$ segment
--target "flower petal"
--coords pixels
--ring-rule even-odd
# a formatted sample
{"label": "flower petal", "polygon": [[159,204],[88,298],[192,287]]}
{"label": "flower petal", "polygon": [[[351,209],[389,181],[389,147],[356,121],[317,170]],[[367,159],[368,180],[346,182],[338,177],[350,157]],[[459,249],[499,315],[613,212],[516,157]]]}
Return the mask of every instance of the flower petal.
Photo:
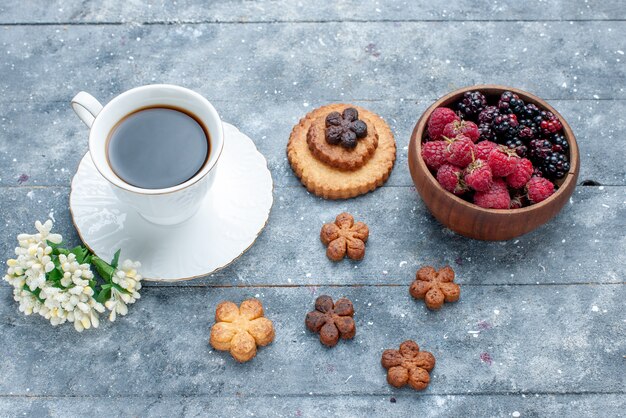
{"label": "flower petal", "polygon": [[334,322],[328,321],[320,330],[319,336],[321,343],[329,347],[332,347],[336,345],[338,341],[339,337],[339,332]]}
{"label": "flower petal", "polygon": [[230,353],[237,361],[241,362],[245,362],[251,360],[256,354],[256,343],[253,337],[247,332],[238,332],[231,341],[230,346]]}
{"label": "flower petal", "polygon": [[398,388],[404,386],[408,381],[409,376],[407,369],[401,366],[391,367],[388,371],[387,376],[387,380],[389,384],[393,386]]}
{"label": "flower petal", "polygon": [[408,382],[411,387],[416,390],[421,390],[425,389],[428,385],[430,381],[430,377],[428,372],[421,368],[417,367],[409,370]]}
{"label": "flower petal", "polygon": [[365,242],[368,239],[369,235],[369,229],[368,227],[365,223],[361,222],[357,222],[353,225],[352,229],[353,237],[361,240]]}
{"label": "flower petal", "polygon": [[260,301],[256,299],[252,298],[250,299],[244,300],[241,304],[239,308],[239,312],[241,316],[249,320],[251,320],[262,317],[264,313],[262,305]]}
{"label": "flower petal", "polygon": [[460,286],[455,283],[448,282],[444,283],[440,283],[439,286],[440,290],[444,293],[446,303],[447,302],[454,302],[459,300],[460,294]]}
{"label": "flower petal", "polygon": [[409,289],[410,295],[417,299],[424,299],[426,293],[430,290],[432,286],[431,282],[419,280],[415,280],[411,285]]}
{"label": "flower petal", "polygon": [[210,339],[210,343],[215,349],[224,351],[225,350],[229,350],[231,346],[231,341],[237,332],[237,328],[231,324],[226,322],[218,322],[211,327]]}
{"label": "flower petal", "polygon": [[349,299],[345,298],[339,298],[335,303],[334,307],[334,311],[337,315],[344,316],[352,316],[354,313],[354,308],[352,303]]}
{"label": "flower petal", "polygon": [[329,243],[327,250],[327,257],[333,261],[339,261],[345,257],[347,250],[347,241],[344,237],[340,236],[340,237],[336,239]]}
{"label": "flower petal", "polygon": [[386,349],[382,355],[381,362],[382,366],[386,369],[397,366],[401,365],[403,361],[403,357],[398,350]]}
{"label": "flower petal", "polygon": [[335,223],[341,228],[347,228],[345,229],[352,227],[354,223],[354,219],[352,215],[348,213],[344,212],[343,212],[336,217]]}
{"label": "flower petal", "polygon": [[431,281],[435,278],[436,274],[436,272],[434,268],[430,266],[424,266],[417,271],[416,275],[416,279],[423,281]]}
{"label": "flower petal", "polygon": [[355,322],[353,318],[349,316],[345,316],[341,317],[335,317],[335,324],[340,334],[341,338],[345,339],[349,339],[353,338],[356,332]]}
{"label": "flower petal", "polygon": [[307,313],[305,320],[305,324],[308,329],[313,332],[319,332],[322,326],[325,324],[327,319],[325,314],[316,310]]}
{"label": "flower petal", "polygon": [[362,240],[358,239],[350,239],[347,243],[347,253],[348,257],[354,260],[360,260],[364,258],[365,252],[365,244]]}
{"label": "flower petal", "polygon": [[332,241],[339,237],[339,227],[333,223],[324,224],[321,230],[320,235],[321,240],[324,245],[328,245]]}
{"label": "flower petal", "polygon": [[215,318],[216,322],[224,321],[225,322],[232,322],[239,317],[239,308],[234,303],[229,301],[224,301],[226,302],[222,302],[217,306]]}
{"label": "flower petal", "polygon": [[441,291],[438,286],[434,286],[425,294],[425,301],[426,305],[429,309],[434,310],[440,309],[444,302],[444,295]]}
{"label": "flower petal", "polygon": [[327,295],[321,295],[316,299],[315,304],[315,309],[320,312],[325,313],[326,313],[333,309],[334,303],[333,305],[333,301],[331,297]]}
{"label": "flower petal", "polygon": [[273,341],[275,334],[272,322],[268,319],[264,317],[261,317],[254,320],[250,321],[250,326],[248,331],[252,336],[255,340],[258,346],[264,346],[268,344]]}
{"label": "flower petal", "polygon": [[438,271],[437,276],[438,281],[441,282],[451,282],[454,280],[455,276],[454,270],[449,266],[446,266]]}

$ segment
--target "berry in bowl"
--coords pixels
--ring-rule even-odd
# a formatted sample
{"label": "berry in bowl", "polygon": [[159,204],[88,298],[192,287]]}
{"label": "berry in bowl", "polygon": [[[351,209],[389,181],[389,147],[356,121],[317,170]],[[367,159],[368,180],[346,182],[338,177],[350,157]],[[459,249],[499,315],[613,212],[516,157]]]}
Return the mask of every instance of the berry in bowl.
{"label": "berry in bowl", "polygon": [[443,224],[461,235],[482,240],[507,240],[529,232],[546,223],[560,211],[574,191],[579,170],[579,154],[574,134],[567,123],[557,111],[540,98],[518,89],[493,85],[484,85],[459,89],[441,98],[426,110],[414,128],[409,147],[409,167],[417,190],[431,213]]}

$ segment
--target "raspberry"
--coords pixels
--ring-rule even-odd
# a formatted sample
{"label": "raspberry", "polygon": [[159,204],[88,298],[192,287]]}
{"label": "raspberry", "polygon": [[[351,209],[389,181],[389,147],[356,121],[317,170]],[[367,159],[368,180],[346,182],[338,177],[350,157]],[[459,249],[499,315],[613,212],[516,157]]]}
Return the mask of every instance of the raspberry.
{"label": "raspberry", "polygon": [[465,170],[464,179],[465,183],[472,189],[479,191],[488,191],[493,183],[492,173],[487,163],[479,159],[471,163]]}
{"label": "raspberry", "polygon": [[490,152],[495,149],[499,146],[495,143],[490,141],[481,141],[475,145],[475,158],[480,159],[487,162]]}
{"label": "raspberry", "polygon": [[501,179],[495,179],[491,187],[487,191],[481,192],[476,192],[474,195],[474,203],[480,207],[494,209],[509,209],[511,202],[510,196],[505,182]]}
{"label": "raspberry", "polygon": [[520,159],[514,150],[511,150],[503,146],[499,146],[491,152],[487,160],[494,176],[499,177],[506,177],[514,171],[517,164]]}
{"label": "raspberry", "polygon": [[430,141],[422,144],[422,150],[421,154],[424,161],[428,167],[432,170],[438,170],[443,164],[447,162],[446,158],[446,154],[447,142],[443,141]]}
{"label": "raspberry", "polygon": [[516,191],[511,197],[510,207],[508,208],[513,209],[518,209],[525,206],[528,206],[528,202],[526,197],[523,191]]}
{"label": "raspberry", "polygon": [[530,201],[534,203],[538,203],[546,199],[554,193],[554,184],[548,180],[544,178],[540,177],[532,177],[528,182],[526,186],[527,192],[528,197]]}
{"label": "raspberry", "polygon": [[534,169],[531,161],[525,158],[521,158],[518,162],[513,172],[506,177],[506,181],[509,186],[516,189],[522,188],[531,179],[532,175]]}
{"label": "raspberry", "polygon": [[462,121],[454,121],[450,123],[445,126],[443,132],[443,136],[451,138],[455,137],[459,135],[464,135],[468,137],[475,143],[479,139],[480,133],[476,124],[470,121],[460,120]]}
{"label": "raspberry", "polygon": [[471,139],[463,135],[460,135],[455,138],[448,141],[448,145],[446,151],[446,157],[448,162],[459,167],[463,168],[472,162],[474,154],[474,144]]}
{"label": "raspberry", "polygon": [[439,169],[436,176],[438,181],[444,189],[457,195],[461,195],[467,191],[467,187],[462,180],[462,169],[453,165],[449,164],[443,164]]}
{"label": "raspberry", "polygon": [[429,135],[432,140],[440,140],[444,129],[447,124],[454,121],[459,121],[460,119],[454,112],[453,110],[444,107],[440,107],[435,109],[431,115],[428,124],[428,131]]}

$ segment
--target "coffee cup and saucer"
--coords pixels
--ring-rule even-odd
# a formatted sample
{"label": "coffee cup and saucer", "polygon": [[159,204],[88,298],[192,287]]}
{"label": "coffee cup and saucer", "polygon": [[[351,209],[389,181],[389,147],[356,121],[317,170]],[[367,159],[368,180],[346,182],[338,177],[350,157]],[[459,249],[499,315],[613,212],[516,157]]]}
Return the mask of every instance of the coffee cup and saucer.
{"label": "coffee cup and saucer", "polygon": [[164,281],[185,280],[205,276],[228,265],[250,248],[266,224],[273,201],[273,183],[265,158],[256,148],[252,140],[233,126],[222,121],[212,104],[198,93],[182,87],[171,85],[148,85],[129,90],[116,97],[103,107],[94,97],[84,92],[78,93],[70,103],[78,116],[89,128],[89,150],[81,161],[71,184],[70,208],[74,224],[84,244],[103,259],[110,259],[117,249],[122,249],[123,257],[141,261],[142,273],[147,280]]}

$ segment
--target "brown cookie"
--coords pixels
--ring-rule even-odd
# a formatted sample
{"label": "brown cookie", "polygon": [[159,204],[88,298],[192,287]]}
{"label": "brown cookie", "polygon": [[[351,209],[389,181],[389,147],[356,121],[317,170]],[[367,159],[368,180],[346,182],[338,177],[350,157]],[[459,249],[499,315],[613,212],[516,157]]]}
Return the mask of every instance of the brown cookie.
{"label": "brown cookie", "polygon": [[432,266],[426,266],[419,269],[416,274],[416,278],[411,285],[409,290],[411,295],[417,299],[424,299],[427,307],[432,310],[440,309],[445,302],[456,302],[460,296],[460,286],[454,282],[455,274],[451,267],[447,266],[437,271]]}
{"label": "brown cookie", "polygon": [[226,301],[219,304],[216,310],[215,323],[211,330],[210,343],[216,350],[229,351],[235,360],[242,362],[247,362],[256,356],[257,346],[265,346],[272,342],[275,335],[272,321],[264,317],[264,312],[261,302],[256,299],[249,299],[242,302],[239,307],[232,302]]}
{"label": "brown cookie", "polygon": [[411,340],[407,340],[402,343],[399,350],[388,349],[383,352],[381,360],[381,364],[387,371],[387,380],[389,384],[397,388],[405,386],[407,384],[416,390],[423,390],[429,385],[430,379],[430,373],[435,365],[435,358],[430,352],[420,351],[418,344]]}
{"label": "brown cookie", "polygon": [[366,224],[362,222],[354,222],[353,216],[345,212],[338,215],[333,223],[324,224],[320,233],[320,238],[323,244],[327,246],[327,257],[333,261],[341,261],[346,255],[350,258],[356,260],[361,260],[365,254],[365,244],[369,235],[369,230]]}
{"label": "brown cookie", "polygon": [[392,132],[384,120],[375,114],[357,106],[350,106],[357,109],[360,115],[367,119],[374,127],[378,135],[378,146],[373,155],[364,165],[352,171],[343,171],[333,167],[316,158],[310,150],[307,143],[307,134],[312,124],[317,118],[326,116],[333,105],[328,105],[314,110],[308,114],[293,128],[287,148],[288,159],[295,173],[310,192],[327,199],[341,199],[354,197],[372,191],[383,184],[387,180],[395,162],[396,146]]}
{"label": "brown cookie", "polygon": [[313,120],[307,134],[307,141],[308,147],[311,152],[316,158],[332,167],[340,170],[353,171],[364,165],[373,155],[378,145],[378,136],[374,124],[361,114],[357,117],[367,125],[367,134],[363,138],[355,139],[356,146],[353,148],[348,148],[339,144],[332,144],[327,141],[327,116],[333,112],[338,112],[340,115],[349,105],[331,105],[326,106],[330,112],[326,115],[322,115]]}
{"label": "brown cookie", "polygon": [[356,326],[353,318],[354,310],[352,302],[346,298],[342,298],[333,303],[331,296],[323,295],[316,299],[315,306],[315,310],[310,312],[306,315],[305,324],[310,331],[319,333],[320,342],[328,347],[334,347],[337,343],[340,337],[343,339],[350,339],[354,337],[356,332]]}

